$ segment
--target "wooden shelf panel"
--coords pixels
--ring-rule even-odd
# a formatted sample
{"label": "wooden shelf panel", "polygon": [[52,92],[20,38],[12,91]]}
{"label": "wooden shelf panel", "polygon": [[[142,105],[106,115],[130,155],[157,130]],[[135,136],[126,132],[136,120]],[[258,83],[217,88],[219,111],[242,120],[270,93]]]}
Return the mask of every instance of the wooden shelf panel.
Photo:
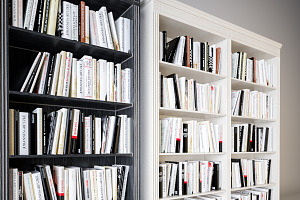
{"label": "wooden shelf panel", "polygon": [[224,79],[226,79],[226,76],[224,76],[203,71],[194,69],[193,68],[189,68],[185,66],[181,66],[166,62],[160,61],[159,63],[160,69],[159,67],[160,72],[164,75],[169,75],[173,73],[179,74],[177,75],[180,77],[185,77],[188,79],[193,79],[197,81],[199,83],[207,83],[216,81]]}
{"label": "wooden shelf panel", "polygon": [[248,82],[233,78],[231,78],[231,88],[234,90],[246,89],[250,89],[251,91],[255,90],[257,91],[264,92],[273,91],[277,89],[277,87],[272,87],[264,85],[251,82]]}
{"label": "wooden shelf panel", "polygon": [[202,156],[217,155],[225,155],[225,153],[223,152],[219,152],[215,153],[159,153],[160,158],[161,157],[178,156],[180,157],[181,156]]}
{"label": "wooden shelf panel", "polygon": [[234,122],[238,122],[253,123],[268,122],[276,122],[276,120],[274,119],[267,119],[255,118],[251,117],[237,116],[231,116],[231,121]]}
{"label": "wooden shelf panel", "polygon": [[177,117],[194,118],[212,118],[223,117],[227,115],[223,114],[207,113],[195,111],[191,111],[178,109],[173,109],[160,107],[159,112],[160,115],[173,117]]}
{"label": "wooden shelf panel", "polygon": [[32,31],[27,30],[11,26],[9,28],[9,45],[15,47],[28,49],[38,51],[43,51],[53,53],[58,53],[62,50],[72,52],[74,57],[79,58],[85,55],[91,56],[97,59],[105,59],[111,62],[117,63],[121,63],[127,60],[133,56],[131,54],[106,48],[100,47],[94,45],[83,43],[77,41],[66,39],[59,37]]}
{"label": "wooden shelf panel", "polygon": [[272,187],[276,185],[275,183],[269,183],[271,184],[258,185],[246,187],[237,188],[233,188],[232,187],[231,192],[237,191],[246,190],[254,188],[263,187]]}
{"label": "wooden shelf panel", "polygon": [[71,108],[88,109],[117,111],[122,109],[129,108],[133,106],[132,104],[115,102],[103,101],[86,99],[67,97],[56,96],[48,95],[44,95],[32,93],[27,93],[15,91],[10,91],[9,94],[9,101],[11,102],[25,104],[29,104],[51,106],[55,106]]}
{"label": "wooden shelf panel", "polygon": [[270,154],[274,154],[277,152],[272,151],[270,152],[231,152],[231,155],[257,155]]}
{"label": "wooden shelf panel", "polygon": [[174,196],[170,197],[160,198],[160,200],[165,200],[178,199],[182,199],[190,197],[202,196],[207,195],[215,195],[220,194],[225,192],[225,190],[217,190],[219,191],[214,191],[202,193],[197,193],[190,195],[188,195]]}

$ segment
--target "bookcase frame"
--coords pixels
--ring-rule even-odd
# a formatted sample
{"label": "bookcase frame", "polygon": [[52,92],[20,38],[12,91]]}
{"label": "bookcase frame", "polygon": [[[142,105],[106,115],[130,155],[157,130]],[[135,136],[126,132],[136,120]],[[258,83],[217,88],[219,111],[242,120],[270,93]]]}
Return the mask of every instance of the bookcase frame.
{"label": "bookcase frame", "polygon": [[[219,195],[226,199],[230,199],[231,192],[259,187],[269,187],[274,189],[274,200],[280,200],[280,178],[280,49],[282,45],[276,42],[189,6],[175,0],[143,0],[141,4],[141,47],[141,66],[140,77],[141,81],[140,90],[140,173],[143,178],[140,179],[140,199],[149,200],[159,199],[159,163],[166,161],[205,160],[222,162],[222,190],[190,195],[167,197],[162,199],[182,199],[186,197],[194,197],[199,195],[214,194]],[[223,124],[223,153],[160,153],[159,119],[166,116],[181,117],[185,119],[208,120]],[[176,73],[181,77],[185,76],[189,79],[195,79],[199,82],[206,83],[211,83],[222,86],[221,110],[220,114],[214,114],[164,108],[160,107],[160,97],[159,72],[166,75]],[[212,44],[219,43],[222,47],[222,63],[221,76],[180,66],[165,62],[159,61],[159,31],[167,31],[167,38],[173,38],[187,35],[194,37],[194,41],[208,42]],[[251,152],[231,153],[231,126],[233,122],[252,123],[274,127],[273,152]],[[275,87],[271,87],[238,80],[231,78],[231,54],[237,51],[247,52],[249,57],[254,56],[258,59],[272,59],[276,66]],[[231,116],[231,89],[248,89],[271,93],[274,99],[274,119],[264,119],[236,116]],[[266,159],[271,157],[272,163],[270,184],[259,186],[231,189],[231,158]]]}
{"label": "bookcase frame", "polygon": [[[4,200],[9,199],[9,167],[19,167],[24,169],[32,170],[35,164],[44,164],[69,166],[90,167],[97,165],[126,164],[130,166],[130,170],[127,184],[126,199],[138,199],[139,197],[139,134],[139,26],[139,12],[140,0],[85,0],[86,4],[92,9],[97,10],[102,6],[106,6],[108,11],[113,11],[115,18],[123,16],[131,19],[131,48],[132,52],[126,53],[66,39],[58,37],[13,27],[9,25],[9,0],[0,1],[0,17],[1,29],[0,36],[1,40],[0,75],[0,92],[1,96],[0,103],[0,127],[1,131],[0,136],[0,158],[1,162],[0,169],[0,199]],[[28,111],[35,107],[44,107],[48,110],[53,110],[64,107],[83,109],[87,112],[102,115],[110,115],[127,114],[133,118],[131,139],[132,153],[124,154],[113,154],[87,155],[83,154],[65,155],[49,155],[9,156],[8,125],[9,120],[8,115],[8,111],[11,106],[20,107]],[[25,54],[20,53],[21,58],[14,58],[12,65],[22,64],[20,59],[34,53],[28,53],[28,51],[46,51],[58,53],[62,50],[73,52],[74,57],[79,58],[86,54],[98,59],[102,58],[115,63],[122,63],[127,67],[133,68],[133,76],[132,103],[123,103],[82,99],[75,98],[33,94],[19,92],[19,85],[23,82],[27,72],[23,73],[20,65],[21,72],[16,71],[13,75],[19,78],[12,80],[12,76],[10,63],[12,59],[11,47],[25,52]],[[70,2],[78,4],[81,0],[66,0]],[[25,63],[33,62],[32,58],[26,58]]]}

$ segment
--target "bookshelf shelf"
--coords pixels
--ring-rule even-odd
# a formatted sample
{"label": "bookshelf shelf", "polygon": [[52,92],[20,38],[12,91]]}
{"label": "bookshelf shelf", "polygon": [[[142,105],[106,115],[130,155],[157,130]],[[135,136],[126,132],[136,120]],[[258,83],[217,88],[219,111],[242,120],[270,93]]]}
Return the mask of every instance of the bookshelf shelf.
{"label": "bookshelf shelf", "polygon": [[79,58],[85,55],[89,55],[95,58],[99,59],[99,58],[108,60],[108,61],[117,63],[121,63],[127,60],[133,56],[131,54],[106,48],[96,46],[89,44],[84,43],[77,41],[66,39],[59,37],[28,30],[23,29],[11,26],[10,25],[9,30],[10,37],[9,44],[10,46],[19,48],[28,49],[36,51],[40,51],[52,53],[56,53],[59,51],[63,50],[71,52],[74,52],[74,56]]}
{"label": "bookshelf shelf", "polygon": [[174,73],[178,74],[180,78],[181,77],[186,77],[187,79],[191,79],[195,80],[199,83],[207,83],[216,81],[224,79],[226,79],[226,76],[216,74],[212,74],[212,73],[194,69],[183,66],[176,65],[171,63],[160,61],[159,64],[160,68],[160,72],[164,75],[168,75]]}
{"label": "bookshelf shelf", "polygon": [[87,158],[97,158],[114,157],[133,157],[133,154],[131,153],[127,154],[76,154],[58,155],[17,155],[9,156],[9,159],[12,160],[30,159],[52,159],[57,158],[70,159],[74,159],[78,158],[82,159]]}
{"label": "bookshelf shelf", "polygon": [[274,154],[277,152],[272,151],[270,152],[231,152],[231,155],[259,155],[270,154]]}
{"label": "bookshelf shelf", "polygon": [[176,156],[180,157],[183,156],[208,156],[213,155],[211,156],[217,155],[215,156],[224,155],[226,154],[223,152],[219,152],[217,153],[159,153],[159,156],[162,157],[167,157],[171,156],[170,157]]}
{"label": "bookshelf shelf", "polygon": [[255,123],[272,122],[276,122],[276,119],[267,119],[255,118],[251,117],[237,116],[231,116],[231,120],[234,122],[242,122]]}
{"label": "bookshelf shelf", "polygon": [[[280,170],[280,76],[280,54],[281,44],[225,21],[175,0],[150,0],[142,3],[141,12],[141,63],[140,77],[142,81],[140,85],[141,104],[142,112],[140,112],[141,132],[140,167],[141,173],[146,175],[140,183],[140,198],[153,200],[164,199],[183,199],[187,196],[160,198],[160,181],[166,165],[159,165],[168,162],[180,162],[201,160],[208,161],[220,161],[222,165],[222,192],[215,194],[223,199],[231,199],[231,192],[245,189],[231,189],[231,159],[271,159],[270,180],[272,184],[256,186],[260,187],[273,187],[273,200],[279,200]],[[199,122],[208,121],[214,124],[222,124],[223,128],[222,137],[222,153],[160,153],[161,142],[166,138],[161,138],[162,119],[169,117],[182,118],[183,123],[192,120]],[[161,106],[161,75],[166,76],[172,74],[177,74],[179,78],[184,77],[188,80],[192,79],[201,84],[206,83],[216,86],[220,86],[221,91],[220,114],[165,108]],[[200,42],[200,59],[205,62],[206,57],[202,54],[207,42],[209,47],[221,48],[219,60],[221,64],[221,74],[218,75],[162,61],[163,46],[160,42],[165,42],[164,37],[166,35],[166,42],[172,42],[165,46],[169,53],[174,51],[169,47],[178,43],[174,39],[178,36],[190,36],[194,42]],[[238,116],[231,116],[231,90],[249,89],[263,92],[273,97],[273,119],[266,119]],[[273,141],[272,152],[232,152],[232,124],[241,124],[252,123],[259,128],[267,126],[272,128],[273,133],[272,137]],[[275,88],[232,78],[232,54],[236,52],[247,52],[247,58],[255,57],[258,61],[262,59],[274,67],[272,72]],[[184,54],[188,51],[186,45],[183,49]],[[180,87],[179,97],[184,90]],[[190,94],[190,90],[192,85],[185,94]],[[199,48],[198,43],[194,43],[195,47]],[[198,60],[199,56],[191,58]],[[175,53],[175,57],[182,54]],[[188,101],[193,98],[187,97]],[[175,89],[175,100],[177,98]],[[176,50],[180,49],[179,44]],[[182,81],[179,86],[182,87]],[[188,53],[184,59],[188,57]]]}
{"label": "bookshelf shelf", "polygon": [[269,183],[271,184],[258,185],[246,187],[236,188],[232,188],[231,191],[232,192],[246,190],[254,188],[263,187],[273,187],[277,185],[274,183]]}
{"label": "bookshelf shelf", "polygon": [[114,102],[105,101],[93,100],[77,98],[46,95],[37,94],[33,93],[27,93],[15,91],[10,91],[9,95],[10,101],[10,102],[14,103],[23,104],[30,104],[48,106],[54,106],[63,107],[74,108],[83,109],[106,110],[115,111],[122,110],[128,108],[132,108],[133,104]]}
{"label": "bookshelf shelf", "polygon": [[202,193],[198,193],[190,195],[173,196],[172,197],[160,198],[160,200],[165,200],[178,199],[182,199],[186,198],[199,196],[210,195],[215,195],[220,194],[225,192],[225,190],[217,190],[219,191],[214,191]]}
{"label": "bookshelf shelf", "polygon": [[248,82],[241,80],[233,78],[231,78],[231,88],[234,90],[246,89],[250,89],[251,91],[256,90],[262,92],[266,92],[273,91],[277,89],[277,87],[273,87],[260,84],[251,82]]}
{"label": "bookshelf shelf", "polygon": [[206,113],[204,112],[192,111],[177,109],[173,109],[161,107],[159,110],[159,114],[162,116],[182,117],[185,118],[193,119],[198,118],[215,118],[227,116],[224,114]]}

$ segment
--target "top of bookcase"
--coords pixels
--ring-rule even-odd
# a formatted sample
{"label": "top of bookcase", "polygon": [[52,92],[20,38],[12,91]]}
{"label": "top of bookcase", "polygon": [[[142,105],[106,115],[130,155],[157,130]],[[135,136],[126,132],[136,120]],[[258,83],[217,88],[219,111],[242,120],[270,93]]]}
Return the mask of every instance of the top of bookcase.
{"label": "top of bookcase", "polygon": [[167,1],[163,0],[141,0],[141,7],[151,2],[154,7],[154,11],[159,14],[161,32],[164,28],[168,33],[168,36],[173,36],[189,34],[197,40],[198,38],[212,43],[216,43],[226,38],[232,40],[232,46],[238,48],[242,47],[244,51],[251,50],[251,54],[255,55],[263,52],[262,57],[266,59],[280,56],[280,48],[283,46],[277,42],[250,31],[214,16],[175,0],[171,0]]}

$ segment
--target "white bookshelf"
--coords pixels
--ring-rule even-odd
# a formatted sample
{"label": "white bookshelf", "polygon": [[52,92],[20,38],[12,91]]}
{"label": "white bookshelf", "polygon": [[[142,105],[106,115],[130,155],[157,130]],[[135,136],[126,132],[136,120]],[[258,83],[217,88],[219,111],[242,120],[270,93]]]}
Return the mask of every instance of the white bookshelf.
{"label": "white bookshelf", "polygon": [[[141,24],[140,28],[141,34],[141,44],[140,96],[140,160],[140,183],[140,199],[150,200],[159,199],[159,163],[166,161],[205,160],[222,162],[222,190],[209,193],[221,196],[225,199],[230,199],[231,192],[239,190],[250,189],[254,187],[273,187],[274,200],[279,200],[280,176],[280,78],[280,52],[281,44],[278,43],[213,16],[174,0],[143,0],[141,7]],[[216,123],[223,124],[223,153],[160,153],[159,119],[166,117],[180,117],[184,120],[192,119],[199,121],[208,120]],[[222,86],[220,114],[164,108],[160,107],[160,74],[165,75],[176,73],[180,77],[184,77],[195,80],[200,83],[208,83]],[[168,40],[180,35],[188,35],[194,38],[194,41],[202,41],[222,48],[222,67],[220,75],[213,74],[165,62],[159,60],[159,31],[167,31]],[[272,126],[274,131],[273,136],[273,152],[231,152],[231,125],[235,123],[254,123],[260,126]],[[267,60],[276,66],[274,87],[243,81],[231,78],[231,54],[237,51],[247,52],[248,56]],[[231,116],[231,90],[248,89],[267,93],[272,95],[274,99],[274,119],[266,119],[238,116]],[[263,159],[268,157],[272,160],[270,184],[236,189],[231,189],[231,158]],[[162,199],[180,199],[208,194],[207,193],[168,197]]]}

